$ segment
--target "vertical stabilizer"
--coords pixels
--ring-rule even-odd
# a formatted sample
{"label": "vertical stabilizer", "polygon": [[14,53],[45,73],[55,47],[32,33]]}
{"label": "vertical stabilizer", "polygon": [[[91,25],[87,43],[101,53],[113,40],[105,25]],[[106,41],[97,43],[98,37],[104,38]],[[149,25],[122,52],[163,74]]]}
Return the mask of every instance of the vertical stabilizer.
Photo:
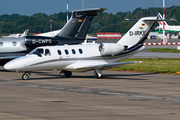
{"label": "vertical stabilizer", "polygon": [[30,30],[28,29],[26,29],[22,35],[23,36],[27,36],[28,31]]}
{"label": "vertical stabilizer", "polygon": [[97,16],[97,13],[100,12],[104,11],[106,9],[100,8],[91,8],[93,9],[88,9],[76,10],[72,12],[72,14],[71,18],[61,30],[59,34],[55,37],[73,37],[79,39],[85,39],[85,37],[88,31],[94,16]]}
{"label": "vertical stabilizer", "polygon": [[83,22],[81,26],[78,31],[78,32],[75,37],[79,39],[85,39],[86,36],[90,26],[93,19],[93,16],[86,16],[86,17]]}
{"label": "vertical stabilizer", "polygon": [[149,35],[149,33],[155,23],[157,19],[157,17],[143,17],[145,18],[141,18],[127,33],[117,42],[119,44],[128,46],[128,48],[129,48],[135,45],[141,44],[146,40],[148,35]]}

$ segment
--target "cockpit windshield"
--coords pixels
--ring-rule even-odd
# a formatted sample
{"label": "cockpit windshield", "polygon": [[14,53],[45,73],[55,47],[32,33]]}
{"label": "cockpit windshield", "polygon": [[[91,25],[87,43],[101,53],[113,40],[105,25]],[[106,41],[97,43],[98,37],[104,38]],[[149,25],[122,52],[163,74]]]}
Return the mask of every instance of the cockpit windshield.
{"label": "cockpit windshield", "polygon": [[40,57],[42,57],[42,55],[44,52],[45,51],[41,48],[37,48],[33,50],[27,55],[31,55],[34,54]]}

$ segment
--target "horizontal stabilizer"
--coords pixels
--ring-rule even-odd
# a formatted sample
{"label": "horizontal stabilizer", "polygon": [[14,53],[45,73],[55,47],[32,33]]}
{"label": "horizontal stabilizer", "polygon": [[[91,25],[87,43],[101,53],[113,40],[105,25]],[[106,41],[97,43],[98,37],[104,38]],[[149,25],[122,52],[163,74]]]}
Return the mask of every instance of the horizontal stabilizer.
{"label": "horizontal stabilizer", "polygon": [[154,19],[144,20],[145,21],[177,21],[177,20],[172,18],[170,19],[161,19],[163,20],[158,19]]}
{"label": "horizontal stabilizer", "polygon": [[84,15],[94,15],[92,16],[97,15],[98,12],[101,12],[108,9],[102,8],[88,8],[90,9],[85,9],[75,10],[77,14],[76,17],[82,17]]}
{"label": "horizontal stabilizer", "polygon": [[[175,19],[172,18],[168,19],[152,19],[142,20],[145,21],[178,21]],[[125,18],[126,21],[138,21],[140,19],[129,19]]]}

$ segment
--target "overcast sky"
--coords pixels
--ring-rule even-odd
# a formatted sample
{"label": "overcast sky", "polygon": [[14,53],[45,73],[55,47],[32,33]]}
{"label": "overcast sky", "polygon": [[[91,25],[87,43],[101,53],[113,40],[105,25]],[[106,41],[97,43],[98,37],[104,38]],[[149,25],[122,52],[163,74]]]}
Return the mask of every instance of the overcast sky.
{"label": "overcast sky", "polygon": [[[7,14],[12,14],[17,13],[21,15],[32,15],[39,12],[44,13],[49,15],[54,13],[65,12],[66,12],[67,4],[66,6],[67,0],[0,0],[0,15]],[[162,7],[163,5],[163,0],[69,0],[69,12],[71,12],[74,10],[83,8],[82,7],[82,1],[84,1],[84,8],[104,8],[109,9],[104,12],[112,13],[114,14],[121,11],[122,12],[131,11],[131,12],[135,9],[139,7],[143,8],[156,7]],[[172,5],[176,5],[180,6],[180,0],[165,0],[166,7],[171,7]]]}

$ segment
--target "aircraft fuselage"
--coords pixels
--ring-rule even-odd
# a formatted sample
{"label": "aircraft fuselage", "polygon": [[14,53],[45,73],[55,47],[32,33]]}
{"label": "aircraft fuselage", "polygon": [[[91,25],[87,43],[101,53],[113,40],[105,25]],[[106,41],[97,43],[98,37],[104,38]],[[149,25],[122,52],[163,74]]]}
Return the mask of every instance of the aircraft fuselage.
{"label": "aircraft fuselage", "polygon": [[[126,58],[135,54],[143,49],[144,49],[144,47],[140,45],[133,48],[129,51],[124,51],[124,47],[116,54],[112,54],[108,52],[108,54],[102,55],[101,47],[100,49],[101,44],[91,43],[84,43],[86,44],[76,45],[52,46],[40,47],[39,47],[32,51],[27,55],[23,57],[13,60],[6,65],[5,64],[5,68],[10,70],[13,71],[29,71],[50,70],[56,70],[77,71],[75,72],[82,71],[86,71],[94,69],[92,66],[104,65],[109,64],[120,61]],[[39,50],[39,51],[36,50],[40,49]]]}

